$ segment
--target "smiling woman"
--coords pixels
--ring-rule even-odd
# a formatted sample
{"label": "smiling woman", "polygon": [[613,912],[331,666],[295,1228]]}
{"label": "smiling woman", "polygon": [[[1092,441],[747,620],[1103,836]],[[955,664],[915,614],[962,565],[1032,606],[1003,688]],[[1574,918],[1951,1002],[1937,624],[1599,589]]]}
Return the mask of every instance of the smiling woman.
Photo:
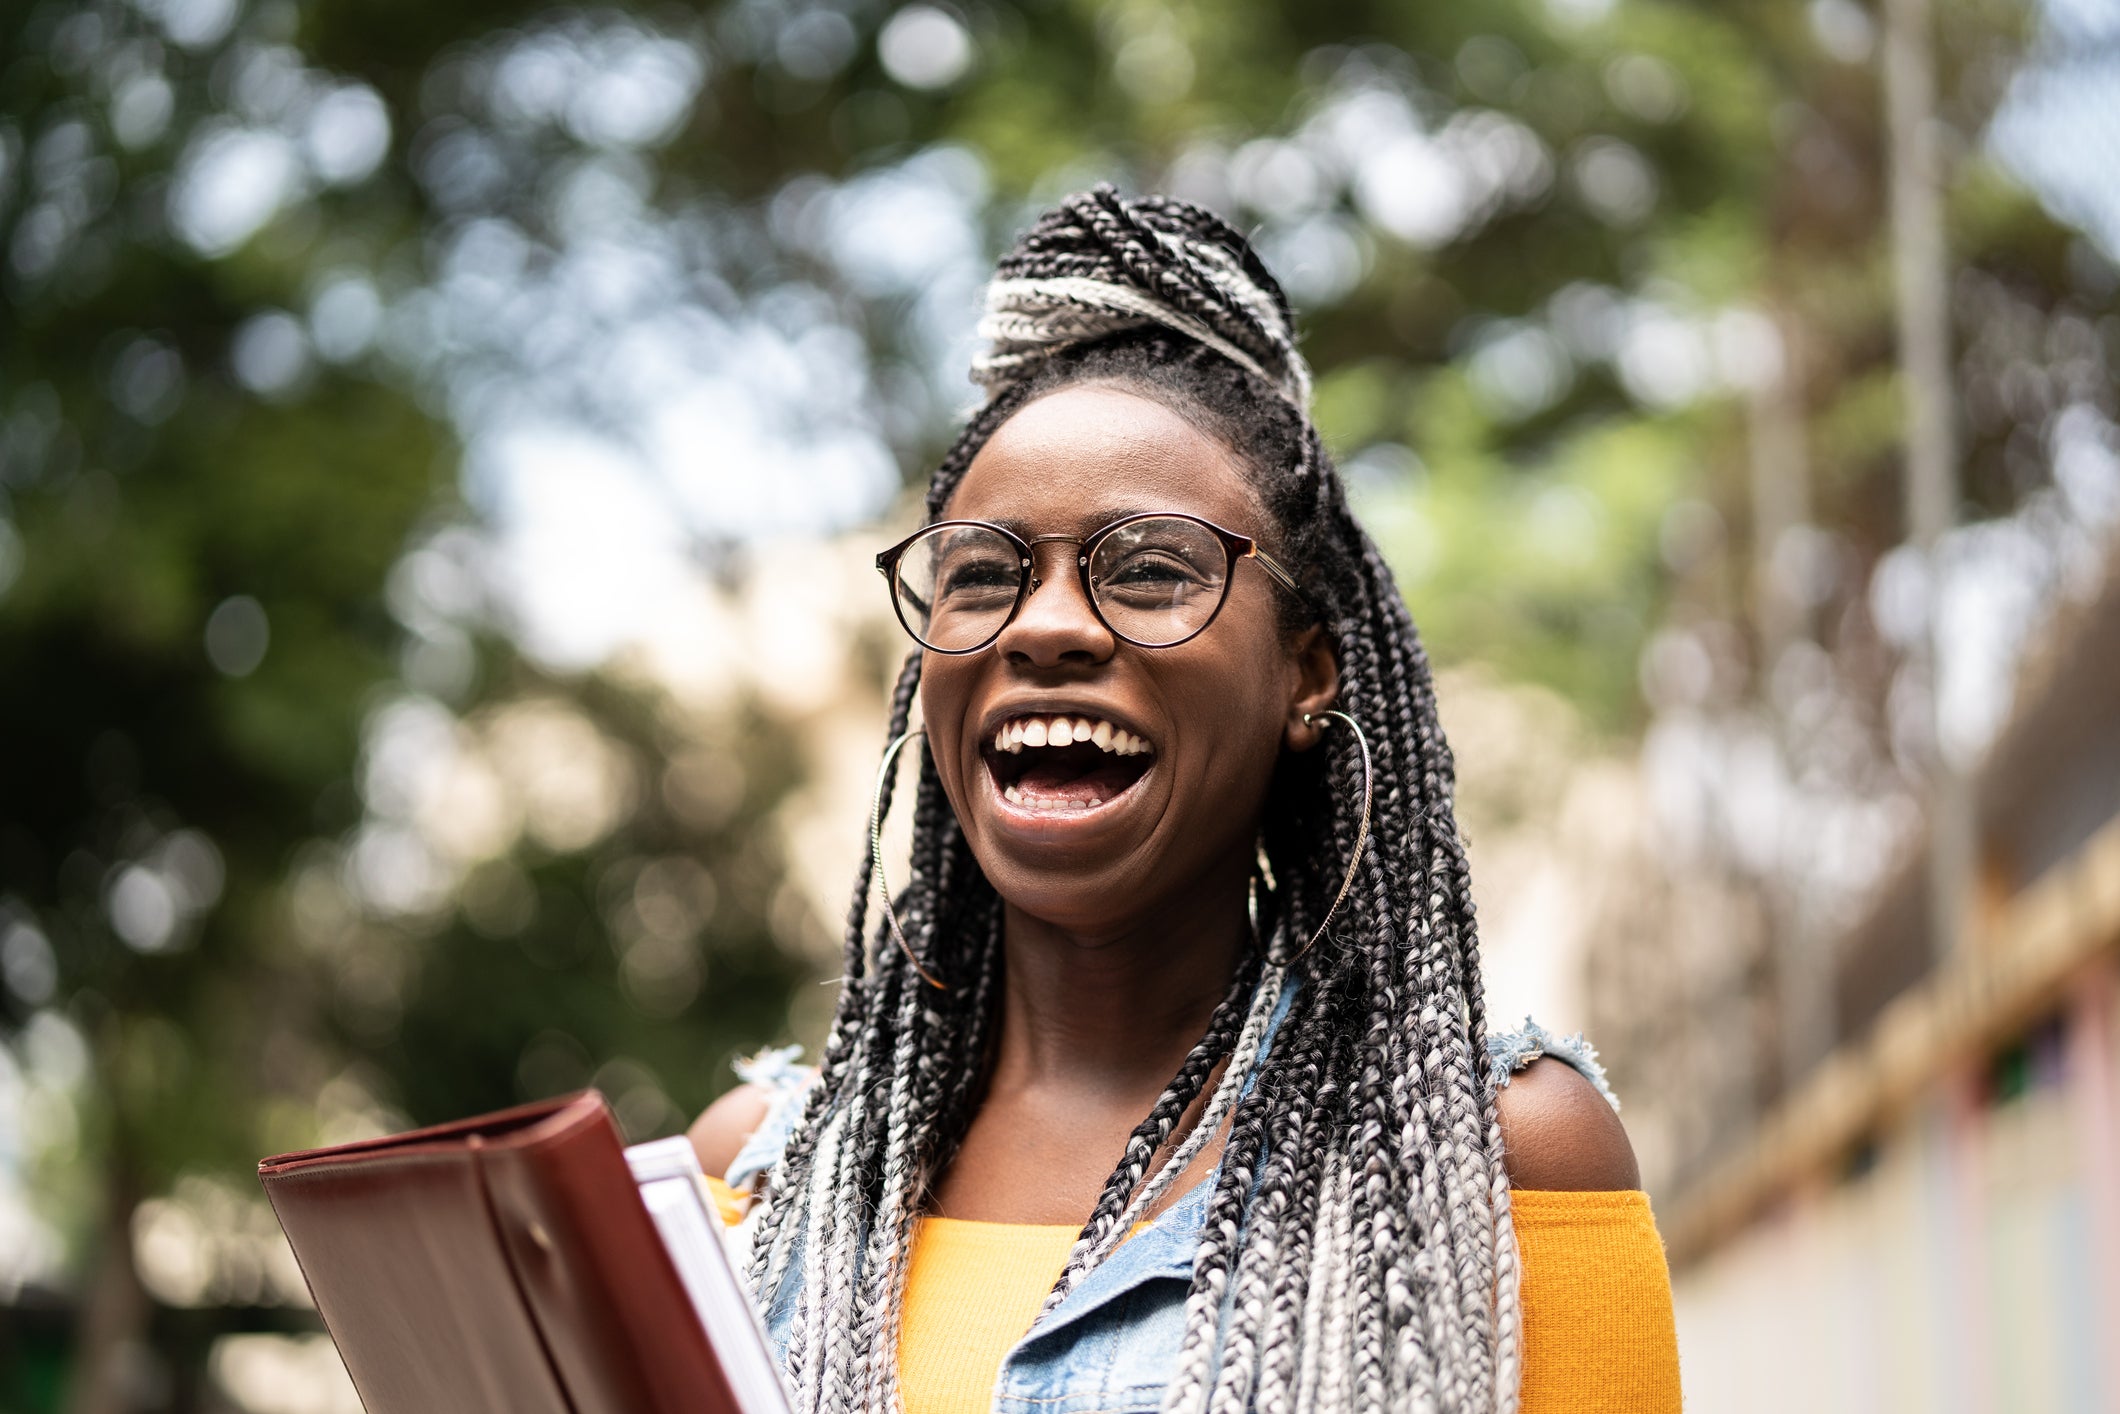
{"label": "smiling woman", "polygon": [[1465,856],[1452,817],[1452,772],[1419,639],[1305,412],[1309,383],[1280,290],[1238,233],[1196,207],[1099,191],[1069,200],[1023,237],[989,289],[987,400],[932,479],[928,527],[878,557],[916,651],[898,683],[886,765],[923,727],[911,877],[872,928],[865,869],[847,930],[847,983],[818,1069],[762,1068],[692,1131],[708,1172],[723,1174],[768,1330],[804,1414],[1102,1411],[1671,1410],[1679,1399],[1667,1275],[1628,1147],[1587,1049],[1540,1033],[1487,1034]]}

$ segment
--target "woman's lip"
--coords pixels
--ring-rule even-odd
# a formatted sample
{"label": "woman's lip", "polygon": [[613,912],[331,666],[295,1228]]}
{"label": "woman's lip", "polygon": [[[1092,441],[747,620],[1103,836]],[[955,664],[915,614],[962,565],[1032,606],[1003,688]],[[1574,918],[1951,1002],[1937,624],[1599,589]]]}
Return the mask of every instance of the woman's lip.
{"label": "woman's lip", "polygon": [[1141,787],[1156,770],[1153,758],[1144,773],[1106,801],[1087,809],[1060,811],[1029,810],[1007,798],[989,763],[982,758],[980,771],[987,784],[988,804],[1006,832],[1033,843],[1060,843],[1092,834],[1113,824],[1141,794]]}

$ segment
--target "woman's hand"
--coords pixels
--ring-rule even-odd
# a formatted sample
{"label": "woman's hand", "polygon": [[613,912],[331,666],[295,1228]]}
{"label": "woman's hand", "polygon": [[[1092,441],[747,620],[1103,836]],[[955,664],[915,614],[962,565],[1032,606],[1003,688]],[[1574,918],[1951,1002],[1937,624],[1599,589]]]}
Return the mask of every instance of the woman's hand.
{"label": "woman's hand", "polygon": [[1505,1148],[1505,1165],[1512,1187],[1543,1191],[1632,1190],[1640,1187],[1640,1176],[1633,1150],[1618,1116],[1587,1078],[1563,1061],[1544,1056],[1513,1076],[1498,1093],[1497,1104]]}

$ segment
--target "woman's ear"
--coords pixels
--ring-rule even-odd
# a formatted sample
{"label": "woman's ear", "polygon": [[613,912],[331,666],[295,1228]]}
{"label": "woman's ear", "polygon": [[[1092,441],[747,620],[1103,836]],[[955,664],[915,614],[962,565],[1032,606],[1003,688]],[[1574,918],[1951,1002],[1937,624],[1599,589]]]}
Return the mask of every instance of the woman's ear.
{"label": "woman's ear", "polygon": [[1311,749],[1321,737],[1324,725],[1317,717],[1334,706],[1338,699],[1339,677],[1336,651],[1321,626],[1313,625],[1300,634],[1291,649],[1292,661],[1296,669],[1288,714],[1284,724],[1284,743],[1290,750],[1301,752]]}

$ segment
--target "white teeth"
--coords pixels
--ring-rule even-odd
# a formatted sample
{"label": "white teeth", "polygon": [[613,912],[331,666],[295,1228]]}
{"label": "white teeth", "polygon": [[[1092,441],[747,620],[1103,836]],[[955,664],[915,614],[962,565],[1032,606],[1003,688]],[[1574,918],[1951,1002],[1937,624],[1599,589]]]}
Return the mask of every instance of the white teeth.
{"label": "white teeth", "polygon": [[1111,754],[1125,756],[1146,754],[1151,749],[1144,738],[1116,727],[1108,721],[1084,717],[1055,716],[1048,718],[1035,717],[1012,720],[997,729],[993,744],[998,753],[1019,754],[1026,747],[1060,746],[1088,742]]}
{"label": "white teeth", "polygon": [[1005,798],[1013,803],[1021,803],[1023,798],[1020,788],[1014,785],[1009,785],[1004,792]]}

